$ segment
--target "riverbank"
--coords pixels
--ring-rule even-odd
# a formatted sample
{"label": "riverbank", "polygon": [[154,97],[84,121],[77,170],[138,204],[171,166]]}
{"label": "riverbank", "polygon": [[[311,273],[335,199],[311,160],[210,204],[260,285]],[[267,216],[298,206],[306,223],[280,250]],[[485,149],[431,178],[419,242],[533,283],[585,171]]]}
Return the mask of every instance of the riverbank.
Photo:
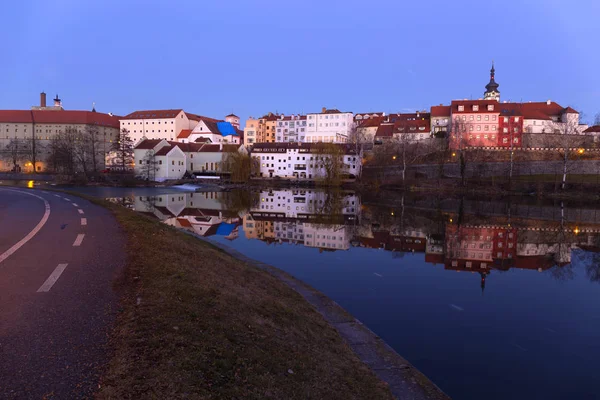
{"label": "riverbank", "polygon": [[377,378],[358,358],[339,335],[310,304],[276,277],[233,258],[224,252],[159,222],[142,217],[132,211],[101,201],[96,201],[112,211],[127,235],[127,265],[124,275],[117,285],[122,294],[122,306],[111,341],[113,356],[99,388],[99,398],[327,398],[351,399],[378,398],[392,398],[389,387]]}

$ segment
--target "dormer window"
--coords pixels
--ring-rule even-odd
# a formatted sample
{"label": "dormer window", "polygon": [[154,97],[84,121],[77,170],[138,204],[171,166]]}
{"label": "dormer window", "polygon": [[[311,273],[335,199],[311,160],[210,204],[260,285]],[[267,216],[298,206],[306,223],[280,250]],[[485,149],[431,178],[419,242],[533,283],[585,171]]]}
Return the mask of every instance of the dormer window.
{"label": "dormer window", "polygon": [[487,108],[488,111],[492,111],[494,110],[494,106],[492,105],[488,105]]}
{"label": "dormer window", "polygon": [[479,106],[477,105],[473,105],[473,111],[478,111],[479,110]]}
{"label": "dormer window", "polygon": [[458,107],[458,111],[464,111],[464,106],[463,105],[459,105]]}

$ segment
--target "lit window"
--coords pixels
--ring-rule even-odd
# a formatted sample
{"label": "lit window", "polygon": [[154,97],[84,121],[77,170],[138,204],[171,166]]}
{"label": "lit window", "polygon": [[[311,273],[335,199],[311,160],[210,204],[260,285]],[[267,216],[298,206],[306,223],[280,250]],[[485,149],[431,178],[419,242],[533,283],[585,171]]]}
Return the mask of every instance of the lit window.
{"label": "lit window", "polygon": [[477,105],[473,105],[473,111],[478,111],[479,110],[479,106]]}
{"label": "lit window", "polygon": [[458,111],[464,111],[464,106],[463,105],[459,105],[458,107]]}

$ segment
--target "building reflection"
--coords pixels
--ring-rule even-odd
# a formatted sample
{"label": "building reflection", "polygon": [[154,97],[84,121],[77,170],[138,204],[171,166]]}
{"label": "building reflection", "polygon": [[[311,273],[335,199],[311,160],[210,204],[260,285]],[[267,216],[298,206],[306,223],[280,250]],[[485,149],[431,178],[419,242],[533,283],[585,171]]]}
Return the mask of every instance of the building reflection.
{"label": "building reflection", "polygon": [[462,206],[456,210],[427,209],[401,206],[390,209],[382,206],[362,204],[359,196],[349,191],[327,192],[311,189],[266,189],[249,195],[245,193],[241,202],[236,193],[183,193],[112,200],[173,226],[191,231],[200,236],[218,236],[235,241],[242,233],[246,239],[263,241],[271,245],[292,245],[313,248],[323,251],[347,251],[353,248],[369,248],[390,252],[391,257],[401,257],[406,253],[423,253],[425,262],[452,271],[477,273],[481,275],[481,287],[485,288],[486,278],[495,270],[524,269],[542,271],[571,264],[574,251],[581,249],[594,252],[600,251],[600,216],[596,217],[585,210],[570,210],[572,215],[586,215],[585,220],[567,221],[565,213],[552,210],[541,210],[537,218],[517,213],[502,215],[497,212],[486,214],[485,207],[472,211]]}

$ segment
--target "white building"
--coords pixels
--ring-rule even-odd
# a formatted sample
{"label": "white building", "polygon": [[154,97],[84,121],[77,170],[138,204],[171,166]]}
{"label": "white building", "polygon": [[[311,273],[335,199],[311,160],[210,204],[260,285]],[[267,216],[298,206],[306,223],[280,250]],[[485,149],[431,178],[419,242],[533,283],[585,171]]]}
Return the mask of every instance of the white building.
{"label": "white building", "polygon": [[173,141],[182,130],[193,129],[202,117],[194,114],[188,113],[181,109],[174,109],[170,110],[154,110],[136,111],[120,118],[120,130],[127,129],[131,138],[135,142],[139,141],[142,137],[149,139],[164,139]]}
{"label": "white building", "polygon": [[247,152],[244,146],[232,144],[188,143],[171,142],[164,139],[143,139],[134,146],[134,171],[135,175],[149,180],[160,181],[176,179],[181,179],[187,171],[191,174],[220,174],[228,172],[226,166],[228,152]]}
{"label": "white building", "polygon": [[323,108],[321,113],[307,114],[307,128],[305,141],[310,143],[323,142],[345,143],[354,127],[354,120],[352,112],[342,112],[336,109],[329,109]]}
{"label": "white building", "polygon": [[276,122],[276,142],[283,143],[305,142],[307,127],[307,116],[295,115],[287,116],[281,115]]}
{"label": "white building", "polygon": [[[323,163],[323,158],[330,157],[319,153],[319,143],[256,143],[252,150],[252,157],[259,162],[259,172],[257,178],[273,178],[278,177],[283,179],[306,180],[315,180],[326,176],[326,170]],[[362,174],[362,154],[358,153],[355,146],[344,144],[337,144],[341,150],[344,172],[349,179],[354,179]]]}
{"label": "white building", "polygon": [[223,143],[236,144],[240,144],[240,136],[239,131],[232,123],[225,121],[220,121],[204,117],[200,117],[199,121],[193,129],[183,129],[177,136],[177,141],[183,143],[201,143],[208,142],[216,144]]}

